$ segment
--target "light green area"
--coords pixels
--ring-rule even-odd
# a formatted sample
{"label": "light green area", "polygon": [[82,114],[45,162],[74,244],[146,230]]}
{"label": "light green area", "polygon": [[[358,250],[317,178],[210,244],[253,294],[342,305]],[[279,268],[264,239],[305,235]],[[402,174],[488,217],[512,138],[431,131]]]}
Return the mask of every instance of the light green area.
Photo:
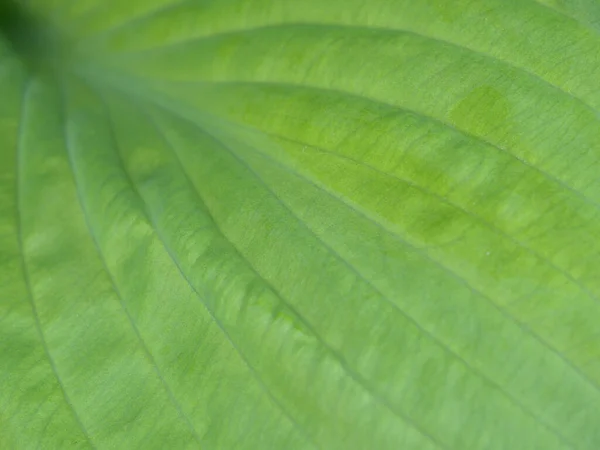
{"label": "light green area", "polygon": [[600,3],[596,0],[129,0],[32,0],[25,2],[72,43],[59,74],[31,71],[0,38],[0,449],[113,449],[538,450],[600,449]]}

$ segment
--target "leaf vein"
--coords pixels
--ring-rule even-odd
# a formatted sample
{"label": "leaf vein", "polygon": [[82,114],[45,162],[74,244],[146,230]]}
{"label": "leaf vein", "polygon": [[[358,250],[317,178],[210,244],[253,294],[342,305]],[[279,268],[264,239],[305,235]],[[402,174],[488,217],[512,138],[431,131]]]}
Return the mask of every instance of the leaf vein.
{"label": "leaf vein", "polygon": [[[183,409],[163,375],[153,355],[145,341],[126,303],[116,280],[112,272],[109,268],[100,245],[98,237],[92,223],[77,175],[78,171],[76,162],[73,153],[68,131],[67,111],[65,106],[67,93],[63,90],[63,101],[62,109],[64,125],[64,140],[80,207],[87,228],[104,272],[107,276],[116,295],[120,306],[128,321],[138,341],[140,347],[153,369],[168,397],[170,402],[173,404],[178,414],[188,427],[197,443],[201,446],[201,439],[194,425]],[[97,96],[100,102],[104,102],[101,96]],[[111,139],[114,143],[114,137],[111,130]]]}
{"label": "leaf vein", "polygon": [[[394,310],[405,318],[421,332],[424,336],[438,345],[466,368],[493,388],[501,393],[526,414],[543,424],[550,432],[554,434],[562,441],[570,446],[573,445],[562,435],[559,430],[542,420],[537,414],[526,407],[498,383],[466,361],[463,357],[426,329],[415,319],[390,299],[355,267],[346,260],[334,249],[295,214],[293,210],[285,203],[250,165],[245,162],[228,146],[205,130],[203,132],[217,141],[248,171],[261,183],[286,211],[293,216],[295,220],[323,245],[327,251],[376,292],[380,298],[391,305]],[[424,255],[427,260],[441,267],[458,279],[474,293],[485,298],[492,303],[495,309],[499,309],[493,301],[474,288],[465,280],[418,248],[382,226],[376,221],[346,202],[336,195],[331,193],[304,176],[273,159],[268,155],[258,150],[254,147],[257,153],[292,175],[302,179],[322,192],[336,199],[395,237],[404,244]],[[331,348],[314,330],[312,326],[298,313],[289,304],[266,279],[265,281],[287,306],[311,329],[323,346],[342,362],[342,365],[352,378],[356,379],[376,400],[380,401],[394,413],[399,414],[389,402],[378,395],[359,374],[354,371],[337,351]],[[408,420],[411,424],[416,425],[412,419],[401,415],[404,420]],[[520,323],[512,317],[508,316],[510,320]],[[244,258],[250,266],[250,262]],[[416,428],[421,431],[421,427]],[[429,433],[425,435],[431,437]]]}
{"label": "leaf vein", "polygon": [[[334,357],[354,382],[366,390],[375,401],[381,404],[402,420],[417,430],[424,436],[429,439],[440,448],[446,448],[442,444],[435,439],[431,434],[424,430],[409,417],[399,411],[394,407],[384,398],[379,395],[360,374],[353,370],[342,355],[336,350],[329,345],[315,329],[282,295],[268,280],[264,278],[249,260],[235,245],[225,234],[220,228],[215,218],[211,215],[212,221],[220,232],[228,241],[234,250],[246,264],[265,284],[276,296],[283,305],[292,312],[297,319],[312,333],[320,344],[329,353]],[[227,150],[234,158],[248,170],[254,173],[251,169],[240,160],[224,143],[208,132],[194,123],[195,127],[208,136],[214,141]],[[332,254],[337,255],[327,244],[319,239],[322,243]],[[186,177],[192,186],[195,186],[186,173]],[[194,190],[200,198],[199,190],[194,187]],[[206,203],[201,199],[200,200],[206,207]],[[281,201],[276,197],[282,205]],[[168,145],[173,148],[171,144]]]}
{"label": "leaf vein", "polygon": [[472,55],[492,64],[501,64],[528,77],[540,85],[547,87],[580,104],[592,112],[597,118],[600,114],[600,110],[587,102],[582,98],[572,93],[529,68],[488,52],[476,49],[466,45],[440,37],[435,37],[418,31],[388,26],[382,26],[355,24],[343,24],[327,22],[283,22],[266,24],[244,28],[227,30],[207,35],[197,36],[173,42],[163,46],[149,48],[131,52],[123,52],[118,56],[129,59],[147,55],[152,58],[152,53],[168,51],[183,46],[243,34],[257,34],[281,28],[311,28],[327,30],[338,30],[348,32],[355,32],[366,31],[380,33],[409,35],[435,44],[452,48],[459,52]]}
{"label": "leaf vein", "polygon": [[[195,285],[190,279],[183,269],[175,253],[168,244],[166,240],[157,226],[152,214],[147,209],[147,205],[142,195],[139,191],[124,163],[120,154],[120,146],[116,144],[121,168],[132,190],[138,199],[145,205],[144,210],[144,214],[147,220],[178,272],[195,294],[198,299],[209,314],[212,320],[218,327],[231,346],[239,356],[243,363],[248,369],[257,382],[260,388],[263,392],[277,408],[281,410],[284,415],[296,430],[301,434],[316,448],[320,448],[308,433],[297,421],[274,395],[251,364],[245,355],[234,341],[225,327],[215,314]],[[160,131],[148,117],[147,119],[160,133]],[[103,98],[99,92],[98,97]],[[182,170],[181,162],[179,164]]]}
{"label": "leaf vein", "polygon": [[22,103],[22,111],[19,123],[17,150],[16,190],[17,220],[17,237],[23,275],[29,301],[36,328],[40,338],[41,343],[64,400],[80,430],[91,448],[95,449],[96,447],[92,441],[89,433],[78,413],[65,387],[61,378],[55,361],[51,353],[49,348],[35,301],[25,254],[25,248],[23,240],[22,223],[21,190],[21,180],[23,176],[20,170],[23,164],[22,160],[23,134],[25,131],[25,120],[28,111],[27,104],[30,100],[28,98],[32,88],[33,80],[29,79],[24,89]]}

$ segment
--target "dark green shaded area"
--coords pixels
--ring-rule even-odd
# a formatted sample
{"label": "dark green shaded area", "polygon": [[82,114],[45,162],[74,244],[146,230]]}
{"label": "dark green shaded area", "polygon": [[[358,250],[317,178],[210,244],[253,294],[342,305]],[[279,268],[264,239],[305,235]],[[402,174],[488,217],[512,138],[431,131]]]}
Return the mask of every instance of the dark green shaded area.
{"label": "dark green shaded area", "polygon": [[21,2],[13,0],[0,0],[0,34],[9,42],[15,53],[19,55],[25,64],[32,70],[49,69],[55,69],[61,65],[57,63],[63,60],[62,41],[52,29],[42,20],[30,12]]}

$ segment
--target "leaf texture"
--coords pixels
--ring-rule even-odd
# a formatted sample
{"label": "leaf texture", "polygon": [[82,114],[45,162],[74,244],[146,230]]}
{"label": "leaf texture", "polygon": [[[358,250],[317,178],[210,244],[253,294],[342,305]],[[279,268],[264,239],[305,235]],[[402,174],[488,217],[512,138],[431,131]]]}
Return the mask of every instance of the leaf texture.
{"label": "leaf texture", "polygon": [[396,0],[170,0],[30,0],[26,6],[68,41],[55,71],[31,69],[4,38],[0,44],[0,449],[321,449],[594,450],[600,447],[600,99],[600,4],[595,0],[400,1]]}

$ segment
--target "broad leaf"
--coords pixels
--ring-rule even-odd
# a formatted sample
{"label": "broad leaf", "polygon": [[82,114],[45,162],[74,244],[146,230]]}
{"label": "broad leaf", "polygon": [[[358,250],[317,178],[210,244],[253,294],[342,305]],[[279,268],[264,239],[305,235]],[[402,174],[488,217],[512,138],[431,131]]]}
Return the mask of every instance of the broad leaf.
{"label": "broad leaf", "polygon": [[0,449],[320,449],[598,450],[600,441],[600,3],[596,0],[23,0],[4,4],[0,46]]}

